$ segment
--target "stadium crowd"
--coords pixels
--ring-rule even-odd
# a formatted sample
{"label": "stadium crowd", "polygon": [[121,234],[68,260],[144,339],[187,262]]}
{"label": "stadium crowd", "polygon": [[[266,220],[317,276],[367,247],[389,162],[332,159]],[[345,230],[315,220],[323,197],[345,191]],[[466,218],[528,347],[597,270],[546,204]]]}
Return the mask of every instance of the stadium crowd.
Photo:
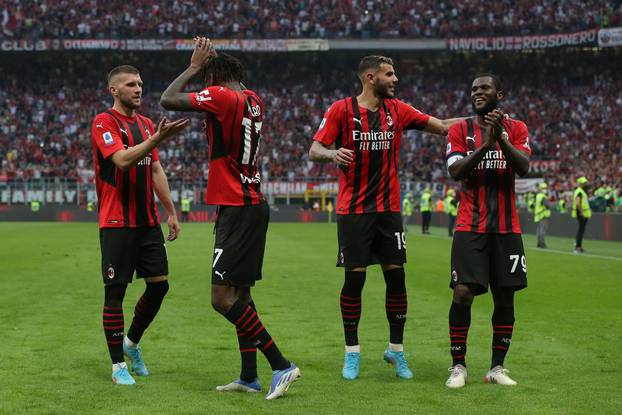
{"label": "stadium crowd", "polygon": [[368,0],[307,0],[295,1],[255,0],[247,1],[213,0],[198,2],[175,0],[99,1],[93,0],[8,0],[0,3],[0,38],[29,39],[54,38],[185,37],[210,30],[206,35],[217,38],[344,38],[397,37],[420,38],[436,38],[493,35],[528,34],[545,34],[619,25],[622,20],[621,1],[583,0],[524,0],[519,2],[508,0],[492,2],[476,0],[466,2],[455,0],[389,0],[380,2]]}
{"label": "stadium crowd", "polygon": [[[509,94],[502,107],[514,117],[525,121],[529,128],[534,160],[553,160],[555,165],[534,174],[545,177],[554,192],[573,188],[575,178],[585,174],[598,184],[605,183],[620,189],[622,178],[622,144],[617,126],[610,121],[622,119],[622,79],[614,70],[621,58],[619,53],[594,54],[587,61],[581,53],[565,55],[562,63],[557,55],[498,58],[492,70],[501,74]],[[25,61],[1,64],[4,73],[13,74],[0,79],[0,152],[0,181],[57,177],[89,182],[93,174],[89,124],[95,115],[111,105],[104,81],[106,70],[118,64],[121,55],[77,54],[64,61],[60,55],[32,58],[33,62]],[[359,87],[352,69],[358,56],[331,59],[331,65],[322,65],[326,58],[322,53],[288,58],[284,55],[253,55],[254,61],[250,63],[248,85],[259,92],[265,101],[267,114],[264,124],[260,161],[263,180],[290,180],[308,178],[336,178],[337,171],[334,165],[313,163],[308,160],[307,153],[313,136],[326,109],[337,98],[355,94]],[[456,75],[455,67],[485,68],[481,55],[455,54],[449,57],[424,59],[410,56],[397,56],[396,63],[400,84],[399,97],[425,112],[443,118],[469,115],[471,111],[468,89],[473,70],[463,79]],[[202,118],[198,113],[186,131],[160,148],[160,156],[171,180],[196,181],[207,178],[206,143],[201,131]],[[402,141],[401,174],[404,179],[450,183],[444,164],[445,138],[410,131]],[[145,55],[138,54],[122,58],[141,67],[144,87],[143,113],[155,119],[165,115],[174,119],[180,114],[164,113],[158,104],[160,92],[180,69],[177,55],[166,55],[145,59]],[[39,71],[43,65],[52,68],[49,72]],[[546,68],[536,73],[530,72],[535,67]]]}

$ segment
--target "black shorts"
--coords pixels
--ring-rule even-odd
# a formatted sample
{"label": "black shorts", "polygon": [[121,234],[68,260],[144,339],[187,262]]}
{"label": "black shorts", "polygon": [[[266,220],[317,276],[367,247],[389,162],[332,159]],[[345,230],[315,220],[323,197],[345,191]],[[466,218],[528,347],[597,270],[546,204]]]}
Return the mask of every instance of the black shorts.
{"label": "black shorts", "polygon": [[454,233],[451,254],[451,276],[450,287],[454,288],[457,284],[466,284],[470,286],[474,294],[478,295],[487,292],[489,285],[495,287],[507,287],[519,290],[527,287],[527,272],[525,256],[521,235],[517,234],[479,233],[459,231]]}
{"label": "black shorts", "polygon": [[392,212],[384,212],[380,213],[337,215],[339,249],[336,266],[349,268],[362,267],[377,263],[399,265],[406,263],[406,241],[400,213]]}
{"label": "black shorts", "polygon": [[100,243],[102,258],[102,275],[104,284],[108,285],[119,284],[128,284],[132,282],[132,278],[135,270],[138,278],[145,278],[168,275],[168,263],[165,242],[160,226],[152,227],[126,228],[106,228],[100,229]]}
{"label": "black shorts", "polygon": [[253,206],[219,206],[218,214],[215,229],[216,233],[212,266],[212,284],[227,285],[243,287],[249,287],[254,285],[256,280],[262,279],[262,269],[269,218],[269,206],[265,203]]}

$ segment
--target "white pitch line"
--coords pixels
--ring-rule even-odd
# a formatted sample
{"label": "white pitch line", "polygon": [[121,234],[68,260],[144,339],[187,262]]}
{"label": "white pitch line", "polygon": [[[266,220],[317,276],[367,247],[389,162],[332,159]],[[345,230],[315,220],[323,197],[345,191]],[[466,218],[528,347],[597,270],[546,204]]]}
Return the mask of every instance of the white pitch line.
{"label": "white pitch line", "polygon": [[[569,255],[579,258],[582,257],[586,257],[618,261],[622,261],[622,257],[617,257],[601,255],[585,253],[581,254],[574,254],[574,252],[545,248],[547,249],[527,247],[525,248],[532,251],[537,251],[543,253],[551,253]],[[451,241],[451,238],[445,236],[429,234],[427,235],[415,235],[423,239],[429,237],[437,239],[442,239],[446,240]]]}
{"label": "white pitch line", "polygon": [[552,253],[570,255],[578,258],[581,257],[588,257],[602,259],[613,260],[618,261],[622,261],[622,258],[609,256],[585,253],[580,254],[576,254],[573,252],[559,250],[547,248],[537,248],[527,247],[527,249],[544,253]]}

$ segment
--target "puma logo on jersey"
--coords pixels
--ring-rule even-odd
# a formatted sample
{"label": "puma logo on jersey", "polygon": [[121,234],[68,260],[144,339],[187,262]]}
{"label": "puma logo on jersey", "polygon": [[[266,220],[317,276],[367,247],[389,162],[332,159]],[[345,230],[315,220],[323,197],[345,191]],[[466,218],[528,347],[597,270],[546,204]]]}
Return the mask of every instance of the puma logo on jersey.
{"label": "puma logo on jersey", "polygon": [[126,130],[121,128],[120,127],[120,131],[126,135],[128,135]]}
{"label": "puma logo on jersey", "polygon": [[105,128],[103,126],[103,122],[102,124],[101,122],[97,124],[96,127],[97,128],[103,128],[101,129]]}
{"label": "puma logo on jersey", "polygon": [[222,272],[222,273],[216,270],[214,270],[214,273],[218,276],[219,276],[221,280],[224,280],[224,275],[226,272],[227,271]]}
{"label": "puma logo on jersey", "polygon": [[362,124],[360,120],[361,119],[359,119],[355,117],[353,117],[354,122],[357,123],[362,126]]}
{"label": "puma logo on jersey", "polygon": [[468,140],[475,141],[475,137],[473,137],[467,136],[466,138],[467,142]]}

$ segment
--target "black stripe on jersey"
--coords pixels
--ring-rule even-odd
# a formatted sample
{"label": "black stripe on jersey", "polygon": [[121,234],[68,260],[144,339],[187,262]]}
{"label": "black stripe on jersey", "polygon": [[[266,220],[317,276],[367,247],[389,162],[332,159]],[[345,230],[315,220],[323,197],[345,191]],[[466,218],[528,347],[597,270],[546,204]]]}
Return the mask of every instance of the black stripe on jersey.
{"label": "black stripe on jersey", "polygon": [[[151,216],[153,220],[154,225],[155,224],[157,220],[155,204],[155,198],[152,197],[152,202],[149,207],[151,211]],[[151,162],[148,167],[148,174],[151,175],[151,188],[147,190],[153,193],[154,187],[153,180],[153,168],[152,166],[153,160],[152,158]],[[141,126],[145,131],[149,131],[148,127],[146,122],[142,122],[142,119],[141,121]],[[139,120],[141,119],[139,115]]]}
{"label": "black stripe on jersey", "polygon": [[[374,212],[377,210],[377,194],[381,180],[383,159],[383,152],[378,150],[372,150],[368,150],[369,158],[367,177],[367,184],[363,201],[363,210],[365,213]],[[373,112],[366,109],[368,127],[366,131],[381,131],[381,120],[380,111]]]}
{"label": "black stripe on jersey", "polygon": [[[340,128],[337,136],[335,142],[335,148],[338,149],[342,147],[343,147],[344,138],[343,135],[343,129]],[[338,167],[347,177],[347,167],[346,167],[339,165]],[[320,172],[322,172],[326,164],[324,163],[320,163]],[[346,132],[347,130],[347,99],[345,100],[346,104]],[[347,137],[345,137],[346,143],[347,141]]]}
{"label": "black stripe on jersey", "polygon": [[512,224],[512,211],[513,209],[511,195],[511,190],[513,185],[512,181],[512,177],[513,173],[508,169],[506,164],[506,168],[503,175],[503,192],[505,199],[504,211],[506,227],[505,232],[511,232],[513,227]]}
{"label": "black stripe on jersey", "polygon": [[[355,155],[354,164],[355,168],[352,195],[349,211],[348,213],[355,213],[357,199],[358,199],[361,183],[362,161],[362,152],[359,148],[357,151],[355,144],[354,146]],[[361,116],[356,96],[351,98],[352,114],[354,119],[358,119],[359,121],[358,125],[361,126]],[[352,121],[353,123],[352,136],[357,129],[356,122]],[[346,100],[346,123],[348,123],[347,102]],[[358,129],[359,133],[360,129]]]}
{"label": "black stripe on jersey", "polygon": [[227,152],[226,154],[230,155],[233,153],[234,137],[233,137],[235,130],[237,119],[237,115],[239,108],[239,97],[237,93],[234,95],[236,96],[235,111],[232,120],[230,130],[230,137],[228,137],[228,145]]}
{"label": "black stripe on jersey", "polygon": [[208,123],[212,128],[212,140],[210,154],[210,161],[224,157],[228,154],[225,152],[224,147],[223,130],[222,126],[214,114],[210,114],[205,117],[208,118]]}
{"label": "black stripe on jersey", "polygon": [[[513,189],[513,185],[512,181],[514,173],[508,162],[506,160],[506,168],[504,172],[503,179],[503,191],[505,199],[504,213],[505,217],[506,229],[507,232],[511,232],[513,227],[512,224],[512,212],[514,207],[512,205],[511,193]],[[514,123],[510,118],[509,122],[510,128],[510,133],[513,134],[513,129]]]}
{"label": "black stripe on jersey", "polygon": [[[130,224],[129,206],[130,200],[130,174],[129,170],[122,173],[122,196],[121,198],[123,213],[124,226],[129,226]],[[122,121],[115,115],[113,111],[109,110],[106,112],[113,117],[121,134],[123,144],[126,150],[129,146],[129,138],[126,130],[122,128]]]}
{"label": "black stripe on jersey", "polygon": [[[390,208],[390,176],[392,160],[393,148],[394,144],[392,139],[390,143],[389,142],[390,147],[387,153],[387,174],[383,177],[384,181],[383,198],[383,206],[385,211],[388,211]],[[387,130],[389,132],[393,131],[396,119],[394,120],[391,113],[383,99],[383,104],[385,115],[385,119],[387,120]],[[388,120],[392,120],[390,124]]]}
{"label": "black stripe on jersey", "polygon": [[[147,174],[148,166],[141,159],[134,167],[136,170],[135,197],[136,223],[137,226],[144,226],[149,225],[149,219],[147,209]],[[134,142],[134,146],[140,144],[143,140],[138,122],[131,124],[128,123],[132,137]]]}
{"label": "black stripe on jersey", "polygon": [[102,154],[98,149],[97,152],[98,161],[99,169],[99,179],[111,185],[116,187],[116,167],[113,162],[109,159],[105,159]]}
{"label": "black stripe on jersey", "polygon": [[[477,231],[479,222],[479,190],[476,184],[473,187],[473,214],[471,227],[471,231]],[[475,136],[472,117],[466,120],[467,124],[467,137],[471,137],[473,139],[471,140],[466,139],[467,145],[467,150],[470,152],[475,151]],[[474,175],[477,176],[478,174],[477,166]]]}
{"label": "black stripe on jersey", "polygon": [[[486,232],[495,233],[499,232],[499,220],[498,222],[499,214],[498,204],[499,194],[499,189],[497,169],[486,169],[485,172],[486,180],[485,178],[486,204]],[[484,137],[484,133],[482,133],[482,137]]]}

